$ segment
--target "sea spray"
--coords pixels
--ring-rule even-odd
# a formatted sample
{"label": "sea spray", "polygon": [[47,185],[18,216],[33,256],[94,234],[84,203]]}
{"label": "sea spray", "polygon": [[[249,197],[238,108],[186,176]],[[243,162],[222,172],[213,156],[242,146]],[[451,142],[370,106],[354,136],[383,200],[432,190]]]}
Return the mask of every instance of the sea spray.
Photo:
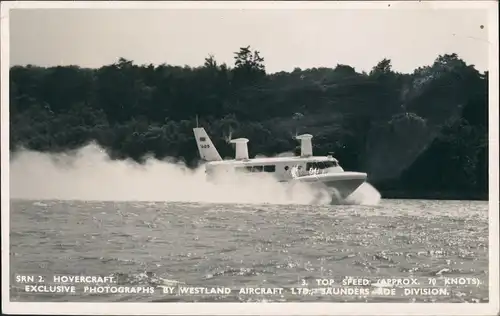
{"label": "sea spray", "polygon": [[[173,162],[173,159],[158,160],[151,158],[141,165],[129,160],[111,160],[103,150],[94,144],[82,148],[71,154],[51,154],[22,150],[16,153],[10,164],[10,190],[12,198],[37,199],[134,201],[170,201],[223,203],[318,204],[318,193],[307,185],[298,183],[292,186],[278,182],[268,175],[256,178],[235,175],[221,184],[216,184],[206,181],[204,165],[192,170],[182,164]],[[325,204],[329,202],[326,197],[319,204]]]}
{"label": "sea spray", "polygon": [[173,163],[171,158],[164,161],[149,159],[143,165],[127,160],[122,161],[110,160],[106,153],[96,145],[89,145],[72,154],[50,154],[28,151],[19,151],[10,163],[11,173],[11,198],[40,199],[83,200],[144,201],[173,201],[227,203],[248,203],[307,204],[313,199],[314,193],[305,186],[297,186],[290,190],[270,177],[255,179],[244,177],[216,185],[205,180],[204,165],[192,170],[181,164]]}
{"label": "sea spray", "polygon": [[355,191],[348,197],[346,201],[350,204],[371,205],[377,205],[381,199],[381,195],[376,188],[374,188],[369,182],[365,182]]}

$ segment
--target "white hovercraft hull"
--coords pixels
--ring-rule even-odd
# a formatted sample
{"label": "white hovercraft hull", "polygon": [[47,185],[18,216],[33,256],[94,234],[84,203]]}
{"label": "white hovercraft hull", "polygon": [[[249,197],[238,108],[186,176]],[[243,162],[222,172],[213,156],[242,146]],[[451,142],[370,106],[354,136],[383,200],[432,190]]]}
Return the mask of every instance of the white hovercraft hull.
{"label": "white hovercraft hull", "polygon": [[308,175],[302,176],[295,178],[295,181],[309,183],[313,185],[317,185],[325,187],[337,193],[341,199],[345,199],[355,191],[366,181],[367,177],[367,173],[343,171],[345,172],[331,173],[326,173],[314,175]]}

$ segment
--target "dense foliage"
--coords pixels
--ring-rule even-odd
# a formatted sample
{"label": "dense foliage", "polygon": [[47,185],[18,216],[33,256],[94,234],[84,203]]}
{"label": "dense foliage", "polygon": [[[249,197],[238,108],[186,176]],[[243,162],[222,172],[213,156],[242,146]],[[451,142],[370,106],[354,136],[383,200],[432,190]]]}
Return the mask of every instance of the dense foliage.
{"label": "dense foliage", "polygon": [[198,116],[200,125],[206,128],[223,158],[235,154],[225,140],[229,136],[250,138],[249,153],[271,156],[292,150],[299,144],[292,137],[298,133],[308,132],[314,135],[315,155],[333,152],[345,169],[367,171],[371,182],[387,196],[470,198],[487,198],[488,164],[488,73],[481,73],[454,54],[439,56],[431,66],[418,68],[411,75],[392,71],[390,59],[381,60],[369,73],[360,73],[350,66],[340,64],[333,68],[295,69],[291,72],[266,73],[263,57],[247,46],[235,53],[235,66],[220,64],[210,55],[200,67],[161,65],[136,65],[131,61],[121,58],[114,64],[95,69],[87,69],[71,66],[45,68],[33,66],[13,66],[10,71],[10,145],[13,152],[22,147],[43,152],[60,152],[78,148],[93,140],[106,149],[113,159],[131,158],[141,163],[149,155],[159,158],[176,157],[194,167],[199,156],[192,132]]}

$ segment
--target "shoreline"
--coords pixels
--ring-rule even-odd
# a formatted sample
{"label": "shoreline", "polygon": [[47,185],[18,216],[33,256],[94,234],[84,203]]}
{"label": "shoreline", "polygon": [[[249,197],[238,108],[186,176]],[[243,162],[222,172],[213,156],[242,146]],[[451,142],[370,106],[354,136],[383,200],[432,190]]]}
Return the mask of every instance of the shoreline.
{"label": "shoreline", "polygon": [[[204,202],[174,201],[154,200],[103,200],[69,199],[41,198],[27,198],[11,197],[9,200],[10,203],[18,201],[45,202],[56,201],[78,202],[76,201],[87,202],[92,202],[127,203],[133,202],[156,203],[206,203]],[[446,198],[442,196],[431,196],[424,198],[417,197],[409,195],[384,195],[384,193],[381,193],[381,200],[423,200],[430,201],[434,200],[443,201],[469,201],[486,202],[490,201],[486,198],[461,198],[457,197],[453,198]],[[214,204],[238,204],[236,203],[211,203]],[[263,203],[262,205],[266,205],[271,203]]]}
{"label": "shoreline", "polygon": [[376,186],[375,187],[381,195],[381,199],[401,199],[424,200],[444,200],[467,201],[482,201],[486,202],[489,201],[489,194],[479,193],[448,192],[418,192],[412,193],[407,191],[391,190],[378,190]]}

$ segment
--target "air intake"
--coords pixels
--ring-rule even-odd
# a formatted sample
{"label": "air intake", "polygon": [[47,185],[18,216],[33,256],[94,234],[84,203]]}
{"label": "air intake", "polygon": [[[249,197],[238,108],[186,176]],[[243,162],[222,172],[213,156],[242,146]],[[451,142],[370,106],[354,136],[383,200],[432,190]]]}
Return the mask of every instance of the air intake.
{"label": "air intake", "polygon": [[245,138],[240,138],[232,140],[229,142],[235,144],[236,148],[235,157],[236,160],[245,160],[249,159],[248,153],[248,149],[247,144],[249,140]]}
{"label": "air intake", "polygon": [[312,143],[311,138],[312,140],[313,136],[309,134],[305,134],[297,136],[296,135],[296,139],[301,141],[301,157],[308,157],[312,156],[313,152],[312,151]]}

